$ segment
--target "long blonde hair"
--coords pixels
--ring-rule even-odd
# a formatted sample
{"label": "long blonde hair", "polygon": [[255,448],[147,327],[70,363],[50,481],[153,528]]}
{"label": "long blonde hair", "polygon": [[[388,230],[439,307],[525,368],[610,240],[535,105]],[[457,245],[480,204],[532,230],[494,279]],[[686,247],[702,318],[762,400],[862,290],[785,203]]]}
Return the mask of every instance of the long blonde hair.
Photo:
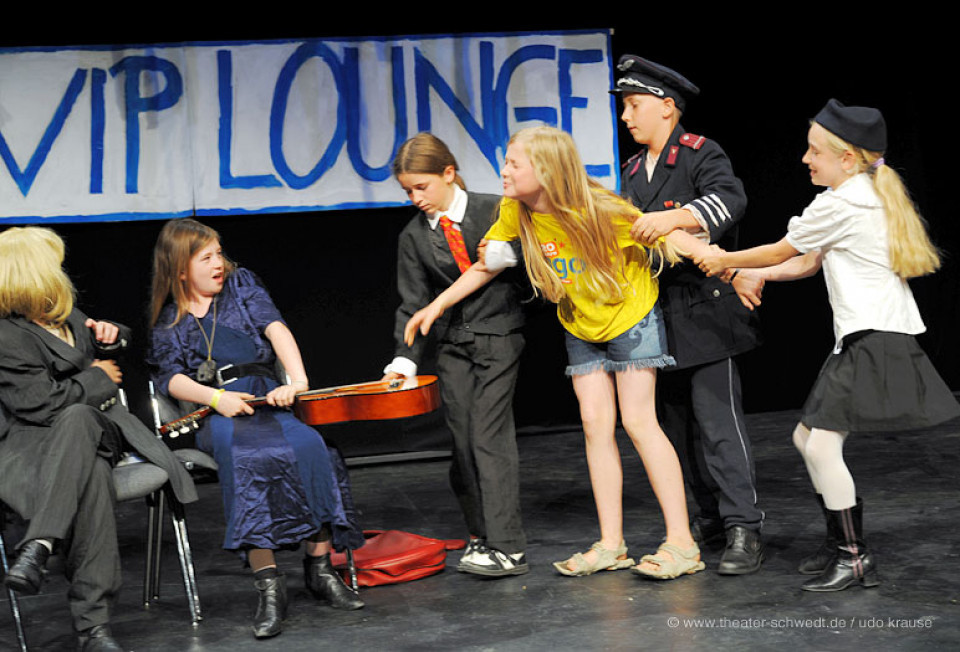
{"label": "long blonde hair", "polygon": [[[651,261],[646,249],[638,244],[628,262],[618,244],[614,218],[625,217],[631,221],[639,217],[641,211],[588,177],[572,138],[564,131],[550,127],[531,127],[514,133],[509,144],[521,144],[532,165],[550,211],[585,262],[585,272],[579,278],[582,287],[593,295],[606,301],[618,301],[624,298],[624,288],[620,281],[625,264],[636,263],[650,268]],[[566,294],[563,284],[543,253],[536,237],[531,209],[519,201],[521,241],[528,274],[535,291],[553,302],[559,302]],[[676,250],[660,242],[654,249],[659,253],[660,268],[664,260],[672,264],[679,260]]]}
{"label": "long blonde hair", "polygon": [[[217,231],[191,218],[182,218],[168,221],[161,230],[154,249],[153,264],[153,273],[149,320],[150,326],[155,326],[162,310],[168,300],[172,300],[177,311],[174,321],[166,326],[172,326],[180,321],[188,312],[190,301],[187,274],[190,261],[196,253],[213,241],[221,241]],[[224,256],[224,278],[235,270],[235,264]]]}
{"label": "long blonde hair", "polygon": [[18,315],[56,327],[62,326],[73,310],[76,292],[72,283],[62,267],[65,256],[65,247],[62,239],[53,230],[43,227],[12,227],[0,233],[0,317]]}
{"label": "long blonde hair", "polygon": [[901,278],[908,279],[934,273],[941,265],[939,252],[930,239],[925,224],[898,173],[883,162],[883,152],[870,151],[852,144],[825,129],[827,146],[839,157],[846,150],[853,154],[855,161],[851,174],[866,172],[871,179],[885,209],[888,231],[888,249],[891,268]]}

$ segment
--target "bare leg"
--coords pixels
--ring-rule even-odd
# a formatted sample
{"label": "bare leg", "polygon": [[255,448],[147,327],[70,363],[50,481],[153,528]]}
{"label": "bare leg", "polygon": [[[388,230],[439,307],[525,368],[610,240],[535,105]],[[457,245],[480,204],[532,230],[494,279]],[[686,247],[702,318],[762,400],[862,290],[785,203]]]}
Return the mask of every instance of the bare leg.
{"label": "bare leg", "polygon": [[[632,369],[616,373],[622,423],[640,456],[652,488],[662,511],[666,529],[666,542],[685,550],[695,545],[690,531],[681,466],[675,450],[658,423],[654,404],[656,373],[655,369]],[[654,569],[656,565],[645,561],[640,567]],[[663,557],[671,557],[670,552],[660,552]]]}
{"label": "bare leg", "polygon": [[[600,543],[606,548],[616,550],[623,539],[622,524],[622,471],[619,452],[615,439],[615,431],[617,415],[616,404],[616,392],[613,377],[606,372],[599,371],[573,377],[573,386],[578,399],[585,438],[586,455],[601,533]],[[594,563],[597,557],[596,551],[591,550],[583,554],[587,562]]]}

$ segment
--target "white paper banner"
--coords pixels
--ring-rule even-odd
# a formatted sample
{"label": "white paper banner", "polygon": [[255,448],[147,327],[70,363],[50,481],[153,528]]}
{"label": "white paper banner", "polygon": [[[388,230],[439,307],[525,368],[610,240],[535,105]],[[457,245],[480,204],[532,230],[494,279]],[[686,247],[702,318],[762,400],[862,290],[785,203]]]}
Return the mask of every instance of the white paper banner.
{"label": "white paper banner", "polygon": [[470,190],[500,193],[499,169],[509,134],[529,125],[550,124],[572,133],[590,174],[612,189],[617,188],[616,106],[610,93],[613,66],[608,32],[586,32],[185,44],[171,46],[0,50],[0,223],[23,223],[156,218],[195,214],[305,211],[392,206],[407,203],[389,169],[398,145],[419,131],[431,131],[450,145]]}

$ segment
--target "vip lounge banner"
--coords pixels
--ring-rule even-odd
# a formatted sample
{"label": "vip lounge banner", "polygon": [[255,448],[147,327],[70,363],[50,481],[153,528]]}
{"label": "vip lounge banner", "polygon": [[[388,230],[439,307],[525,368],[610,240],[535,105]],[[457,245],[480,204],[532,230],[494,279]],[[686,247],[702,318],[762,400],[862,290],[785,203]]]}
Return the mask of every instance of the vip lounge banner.
{"label": "vip lounge banner", "polygon": [[572,32],[180,44],[166,46],[0,49],[0,224],[168,218],[189,214],[260,213],[396,206],[407,202],[389,168],[399,144],[419,131],[431,131],[447,142],[458,159],[464,179],[471,190],[500,193],[499,170],[510,133],[540,123],[570,131],[591,174],[610,188],[617,188],[616,107],[611,94],[612,64],[608,32]]}

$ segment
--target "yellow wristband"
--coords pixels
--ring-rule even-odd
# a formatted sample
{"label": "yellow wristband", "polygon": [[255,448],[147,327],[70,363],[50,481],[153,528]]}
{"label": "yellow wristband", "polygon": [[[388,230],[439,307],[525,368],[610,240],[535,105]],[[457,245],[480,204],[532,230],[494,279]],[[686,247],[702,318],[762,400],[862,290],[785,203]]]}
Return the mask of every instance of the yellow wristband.
{"label": "yellow wristband", "polygon": [[221,396],[226,390],[222,388],[215,391],[215,393],[209,403],[210,407],[216,410],[218,405],[219,400]]}

